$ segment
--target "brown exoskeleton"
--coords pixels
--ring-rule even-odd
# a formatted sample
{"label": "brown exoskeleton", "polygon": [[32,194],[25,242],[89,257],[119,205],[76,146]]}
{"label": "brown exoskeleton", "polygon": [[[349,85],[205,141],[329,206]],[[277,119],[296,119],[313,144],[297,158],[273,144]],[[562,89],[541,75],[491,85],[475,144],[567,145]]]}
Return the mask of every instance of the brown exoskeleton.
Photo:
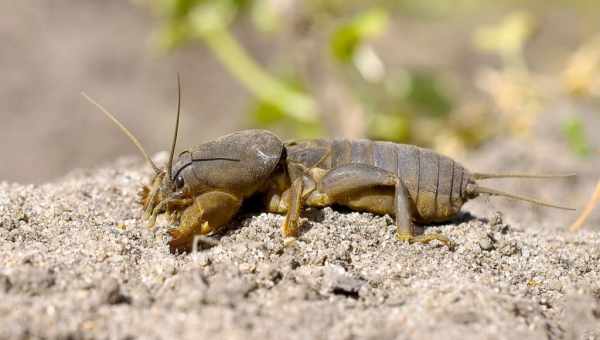
{"label": "brown exoskeleton", "polygon": [[248,130],[236,132],[202,144],[192,149],[183,151],[173,163],[179,121],[181,88],[179,94],[176,126],[168,164],[161,170],[155,165],[134,136],[110,113],[84,94],[86,98],[96,105],[130,137],[156,172],[149,186],[144,187],[141,201],[150,226],[154,226],[157,215],[165,213],[177,227],[168,231],[172,238],[169,243],[171,251],[190,251],[195,236],[211,234],[233,218],[247,198],[259,193],[264,194],[266,211],[286,214],[282,227],[283,237],[297,237],[299,230],[299,218],[304,207],[323,207],[335,204],[343,205],[353,209],[395,216],[398,240],[425,243],[435,240],[451,246],[450,240],[441,234],[416,235],[414,223],[444,222],[455,217],[464,203],[480,194],[499,195],[561,209],[569,209],[534,199],[502,192],[481,186],[475,181],[488,178],[517,177],[540,178],[570,176],[564,175],[490,174],[471,173],[452,159],[429,150],[410,145],[366,140],[324,139],[284,142],[272,133],[264,130]]}

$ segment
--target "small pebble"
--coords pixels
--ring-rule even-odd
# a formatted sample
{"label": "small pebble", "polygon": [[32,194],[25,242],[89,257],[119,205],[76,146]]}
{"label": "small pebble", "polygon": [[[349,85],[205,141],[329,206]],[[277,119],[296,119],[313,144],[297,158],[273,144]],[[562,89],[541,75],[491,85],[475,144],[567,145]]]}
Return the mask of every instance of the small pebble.
{"label": "small pebble", "polygon": [[323,284],[327,290],[336,295],[342,295],[355,298],[358,297],[359,291],[366,283],[366,281],[353,277],[351,274],[347,273],[343,267],[338,265],[329,265],[326,269],[325,275],[323,280]]}
{"label": "small pebble", "polygon": [[120,284],[117,279],[111,277],[105,279],[100,283],[96,292],[96,299],[99,304],[107,304],[112,305],[117,304],[124,303],[128,302],[128,298],[124,296],[121,292]]}
{"label": "small pebble", "polygon": [[3,274],[0,274],[0,292],[2,292],[6,293],[11,289],[12,285],[11,281],[10,281],[9,277]]}
{"label": "small pebble", "polygon": [[561,290],[562,292],[563,287],[562,283],[558,280],[553,280],[549,282],[548,287],[551,290],[560,292]]}
{"label": "small pebble", "polygon": [[479,240],[479,245],[481,249],[485,251],[489,251],[494,249],[494,246],[492,240],[487,236],[486,236]]}

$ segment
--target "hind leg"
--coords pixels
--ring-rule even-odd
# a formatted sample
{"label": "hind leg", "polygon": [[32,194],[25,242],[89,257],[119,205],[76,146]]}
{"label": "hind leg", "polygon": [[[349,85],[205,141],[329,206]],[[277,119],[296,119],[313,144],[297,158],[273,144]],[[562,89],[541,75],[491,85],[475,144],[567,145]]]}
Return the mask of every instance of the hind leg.
{"label": "hind leg", "polygon": [[397,229],[396,238],[402,241],[425,243],[437,240],[452,248],[452,242],[443,235],[438,234],[416,235],[413,220],[410,197],[408,192],[400,179],[395,175],[379,168],[363,164],[350,164],[329,171],[317,184],[318,191],[331,201],[358,210],[364,210],[376,213],[394,213]]}
{"label": "hind leg", "polygon": [[410,204],[408,191],[400,181],[398,181],[395,186],[394,204],[396,224],[397,227],[396,238],[401,241],[407,241],[410,243],[417,242],[426,244],[434,240],[440,241],[451,249],[455,246],[447,237],[441,234],[428,234],[416,235],[416,234],[410,211]]}

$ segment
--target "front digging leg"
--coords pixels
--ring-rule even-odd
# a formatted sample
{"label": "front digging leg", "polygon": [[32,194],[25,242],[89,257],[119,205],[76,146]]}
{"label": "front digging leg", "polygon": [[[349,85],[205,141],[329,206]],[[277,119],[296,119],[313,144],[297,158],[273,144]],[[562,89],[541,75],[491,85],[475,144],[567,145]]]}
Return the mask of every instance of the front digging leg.
{"label": "front digging leg", "polygon": [[206,235],[215,231],[223,225],[230,221],[234,215],[238,212],[242,202],[241,198],[229,193],[218,191],[211,191],[203,194],[195,198],[193,204],[185,209],[181,216],[179,226],[168,231],[172,239],[169,243],[171,253],[182,251],[190,251],[193,246],[194,237],[197,235]]}

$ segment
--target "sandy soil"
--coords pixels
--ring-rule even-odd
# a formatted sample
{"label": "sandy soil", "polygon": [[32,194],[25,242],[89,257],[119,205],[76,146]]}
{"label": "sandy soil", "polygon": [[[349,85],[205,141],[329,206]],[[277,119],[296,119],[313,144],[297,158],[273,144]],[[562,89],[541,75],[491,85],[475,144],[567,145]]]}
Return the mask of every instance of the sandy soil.
{"label": "sandy soil", "polygon": [[[159,56],[148,47],[153,19],[131,3],[119,0],[53,1],[0,1],[0,36],[7,47],[0,56],[2,123],[0,127],[0,155],[6,160],[0,168],[0,180],[42,183],[33,185],[0,182],[0,339],[185,339],[210,338],[249,339],[397,339],[464,338],[600,339],[600,208],[596,209],[581,233],[573,234],[564,231],[578,214],[539,208],[502,199],[482,198],[465,206],[465,213],[453,223],[426,227],[425,233],[443,232],[458,244],[454,252],[439,244],[409,245],[396,242],[390,217],[328,209],[308,211],[301,236],[294,245],[284,248],[279,229],[282,216],[249,212],[238,217],[218,239],[218,245],[194,253],[175,256],[168,252],[165,221],[155,230],[148,230],[140,219],[140,207],[134,202],[140,185],[151,175],[138,158],[125,158],[102,167],[65,173],[75,168],[92,167],[134,150],[127,139],[78,94],[84,89],[120,116],[151,151],[165,148],[170,138],[175,100],[175,72],[184,74],[184,111],[180,145],[193,145],[245,124],[241,116],[246,109],[247,94],[202,47],[192,46],[171,56]],[[575,106],[568,100],[558,100],[540,121],[542,140],[492,142],[463,161],[470,169],[485,171],[578,172],[578,178],[562,181],[492,181],[490,186],[580,208],[589,197],[598,178],[599,158],[579,159],[567,149],[559,127],[562,120],[575,112],[584,119],[592,145],[600,146],[598,107]],[[432,22],[416,30],[403,21],[399,29],[402,39],[384,55],[388,64],[429,65],[472,70],[473,56],[463,47],[471,43],[458,41],[458,50],[447,47],[459,36],[470,37],[470,28],[432,27]],[[569,52],[577,43],[574,25],[561,25],[561,34],[543,33],[537,40]],[[242,29],[238,34],[261,63],[268,64],[269,44],[244,37]],[[536,53],[545,56],[545,49],[535,48]]]}
{"label": "sandy soil", "polygon": [[[454,252],[437,243],[426,245],[409,245],[396,242],[391,217],[326,209],[308,211],[301,236],[294,245],[284,248],[279,229],[283,216],[253,212],[238,217],[218,239],[218,245],[191,254],[173,255],[168,251],[165,221],[160,221],[157,230],[148,230],[140,219],[140,208],[135,202],[137,189],[151,175],[138,159],[123,159],[104,168],[76,171],[57,181],[40,185],[0,184],[0,339],[190,339],[205,338],[250,339],[406,339],[481,339],[547,339],[600,339],[600,241],[598,213],[578,235],[565,232],[565,223],[577,215],[505,203],[502,199],[482,199],[466,206],[464,215],[452,223],[425,228],[425,233],[443,232],[458,244]],[[540,191],[552,196],[552,186],[563,193],[553,198],[564,203],[582,202],[592,179],[585,176],[565,184],[548,184]],[[506,144],[491,162],[483,152],[470,161],[483,167],[506,157],[522,157],[531,146]],[[519,158],[529,166],[547,166],[547,158]],[[539,186],[519,186],[521,192],[530,190]],[[581,192],[579,196],[568,196],[566,192]]]}

